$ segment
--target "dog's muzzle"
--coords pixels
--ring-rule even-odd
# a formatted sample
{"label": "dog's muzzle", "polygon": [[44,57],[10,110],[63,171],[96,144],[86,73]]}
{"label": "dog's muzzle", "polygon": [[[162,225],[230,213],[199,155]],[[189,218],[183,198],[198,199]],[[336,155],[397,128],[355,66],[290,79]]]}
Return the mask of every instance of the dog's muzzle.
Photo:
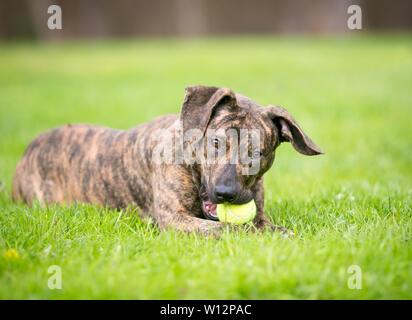
{"label": "dog's muzzle", "polygon": [[209,219],[212,220],[218,221],[219,220],[217,214],[217,204],[213,203],[208,196],[206,190],[206,189],[202,184],[199,195],[200,197],[202,209],[204,216]]}

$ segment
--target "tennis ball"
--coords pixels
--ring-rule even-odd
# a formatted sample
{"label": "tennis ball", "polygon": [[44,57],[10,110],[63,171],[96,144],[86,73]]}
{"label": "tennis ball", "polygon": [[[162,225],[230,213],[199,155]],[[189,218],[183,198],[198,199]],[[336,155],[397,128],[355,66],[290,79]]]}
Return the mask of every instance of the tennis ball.
{"label": "tennis ball", "polygon": [[218,204],[216,209],[218,218],[222,222],[227,222],[237,224],[242,224],[253,220],[256,214],[256,204],[253,198],[251,201],[245,204],[241,205],[230,204],[228,203]]}

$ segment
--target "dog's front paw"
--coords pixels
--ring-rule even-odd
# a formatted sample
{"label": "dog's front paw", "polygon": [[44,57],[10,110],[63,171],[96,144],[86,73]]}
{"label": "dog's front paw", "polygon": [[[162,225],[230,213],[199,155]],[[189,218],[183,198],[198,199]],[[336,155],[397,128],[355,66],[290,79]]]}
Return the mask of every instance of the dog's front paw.
{"label": "dog's front paw", "polygon": [[288,237],[292,237],[295,236],[295,232],[286,228],[285,228],[281,226],[273,226],[273,231],[279,231],[284,235]]}

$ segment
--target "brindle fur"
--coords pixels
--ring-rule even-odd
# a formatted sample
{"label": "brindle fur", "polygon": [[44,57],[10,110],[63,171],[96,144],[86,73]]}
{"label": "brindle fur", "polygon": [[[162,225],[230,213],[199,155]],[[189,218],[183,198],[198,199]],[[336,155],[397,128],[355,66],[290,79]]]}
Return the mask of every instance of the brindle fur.
{"label": "brindle fur", "polygon": [[[151,216],[162,230],[169,228],[191,232],[218,235],[225,225],[221,222],[204,219],[198,190],[204,185],[210,198],[217,203],[214,193],[217,184],[236,184],[237,196],[234,203],[245,203],[254,198],[257,205],[257,213],[254,223],[258,229],[271,228],[276,229],[264,215],[264,200],[263,175],[271,166],[274,160],[276,147],[283,141],[290,141],[299,152],[309,155],[323,153],[301,130],[291,116],[283,108],[272,106],[263,108],[247,98],[236,94],[229,89],[212,87],[194,86],[187,88],[180,115],[167,115],[127,130],[117,130],[91,125],[66,125],[40,135],[31,142],[17,166],[12,186],[13,199],[31,204],[34,198],[43,203],[72,203],[76,201],[103,205],[112,208],[137,208],[144,217]],[[229,170],[226,164],[155,164],[152,160],[152,151],[158,142],[153,140],[152,133],[159,129],[169,130],[172,135],[180,135],[190,128],[198,128],[204,132],[208,129],[227,128],[238,128],[258,129],[261,133],[261,147],[263,154],[259,172],[252,176],[241,175],[241,165],[236,165]],[[180,131],[180,123],[184,124]]]}

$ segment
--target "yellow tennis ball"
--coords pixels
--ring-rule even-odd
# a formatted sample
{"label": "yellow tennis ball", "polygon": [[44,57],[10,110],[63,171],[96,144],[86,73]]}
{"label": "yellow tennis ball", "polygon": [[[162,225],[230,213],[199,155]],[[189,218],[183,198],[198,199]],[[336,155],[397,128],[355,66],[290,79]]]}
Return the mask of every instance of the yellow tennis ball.
{"label": "yellow tennis ball", "polygon": [[256,204],[253,198],[251,201],[245,204],[241,205],[230,204],[228,203],[218,204],[216,209],[218,218],[222,222],[227,222],[237,224],[242,224],[253,220],[256,214],[256,209],[257,211]]}

